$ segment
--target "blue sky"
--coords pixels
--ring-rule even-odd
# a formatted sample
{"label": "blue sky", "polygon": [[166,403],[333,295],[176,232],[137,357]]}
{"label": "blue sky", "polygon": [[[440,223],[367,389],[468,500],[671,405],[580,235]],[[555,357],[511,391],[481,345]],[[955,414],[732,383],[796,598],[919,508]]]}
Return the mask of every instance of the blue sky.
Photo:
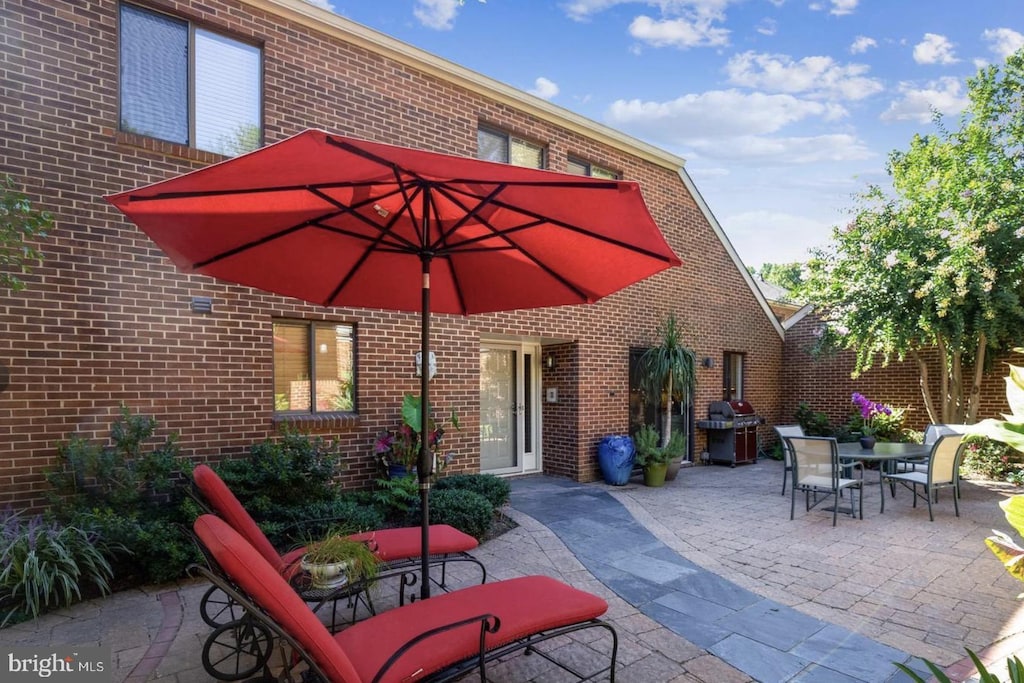
{"label": "blue sky", "polygon": [[954,128],[965,102],[965,80],[986,64],[1001,63],[1009,53],[1024,46],[1024,0],[572,0],[545,2],[526,0],[387,0],[308,0],[348,18],[686,158],[686,167],[746,265],[806,260],[807,248],[827,243],[831,226],[846,222],[852,194],[872,183],[886,184],[885,161],[891,149],[906,149],[913,134],[933,132],[930,107],[943,112]]}

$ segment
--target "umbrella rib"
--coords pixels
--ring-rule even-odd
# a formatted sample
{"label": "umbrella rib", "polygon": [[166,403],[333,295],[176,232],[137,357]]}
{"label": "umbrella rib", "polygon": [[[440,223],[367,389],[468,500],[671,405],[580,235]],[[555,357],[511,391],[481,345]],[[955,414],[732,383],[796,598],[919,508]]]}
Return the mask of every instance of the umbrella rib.
{"label": "umbrella rib", "polygon": [[[389,197],[401,190],[405,197],[404,189],[396,190],[380,197],[374,197],[350,206],[346,205],[324,193],[317,188],[311,187],[309,191],[324,200],[341,210],[339,213],[346,213],[362,221],[380,232],[380,237],[386,236],[391,237],[412,248],[417,247],[414,243],[395,233],[390,231],[397,220],[399,214],[394,215],[386,225],[382,226],[360,213],[356,209],[364,207],[372,202],[376,202],[385,197]],[[351,236],[361,237],[370,241],[376,238],[361,236],[357,233],[350,233],[339,228],[327,225],[321,225],[317,223],[318,227]]]}
{"label": "umbrella rib", "polygon": [[[532,227],[546,223],[558,227],[610,244],[668,263],[672,262],[671,258],[652,250],[644,248],[628,242],[601,234],[574,224],[549,217],[500,200],[495,198],[491,200],[492,204],[534,219],[538,222],[534,225],[525,225],[520,227]],[[444,188],[449,191],[474,198],[481,198],[475,194],[454,188]],[[449,197],[452,201],[456,201],[454,197]]]}
{"label": "umbrella rib", "polygon": [[[251,241],[215,255],[192,265],[193,270],[208,266],[222,260],[278,239],[308,227],[318,226],[317,221],[321,220],[325,217],[312,218],[300,223]],[[333,215],[337,215],[337,212],[332,212]]]}
{"label": "umbrella rib", "polygon": [[173,199],[214,197],[234,195],[256,194],[298,191],[310,191],[315,188],[368,187],[379,186],[380,180],[367,180],[369,181],[347,182],[339,181],[337,182],[264,187],[204,190],[169,192],[162,192],[150,195],[133,194],[128,197],[129,202],[138,202]]}

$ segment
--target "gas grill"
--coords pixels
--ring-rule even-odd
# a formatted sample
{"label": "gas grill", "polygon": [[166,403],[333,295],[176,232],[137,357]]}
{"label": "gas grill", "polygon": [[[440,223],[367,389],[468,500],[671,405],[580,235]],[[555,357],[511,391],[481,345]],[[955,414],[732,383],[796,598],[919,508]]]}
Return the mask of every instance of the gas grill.
{"label": "gas grill", "polygon": [[697,427],[707,431],[708,453],[710,462],[733,465],[757,461],[757,426],[765,421],[757,415],[750,403],[740,400],[735,401],[714,401],[709,404],[708,419],[697,421]]}

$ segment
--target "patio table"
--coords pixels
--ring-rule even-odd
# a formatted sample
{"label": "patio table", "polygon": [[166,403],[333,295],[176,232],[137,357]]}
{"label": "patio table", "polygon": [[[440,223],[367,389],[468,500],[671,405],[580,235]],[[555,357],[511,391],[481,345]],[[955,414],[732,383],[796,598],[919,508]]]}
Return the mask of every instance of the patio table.
{"label": "patio table", "polygon": [[[885,467],[886,471],[890,471],[895,461],[906,458],[925,457],[929,455],[931,447],[920,443],[901,443],[879,442],[871,449],[863,449],[858,442],[838,443],[838,451],[840,460],[850,462],[856,461],[869,462],[878,462],[880,468]],[[880,473],[879,480],[880,494],[884,496],[884,483]]]}

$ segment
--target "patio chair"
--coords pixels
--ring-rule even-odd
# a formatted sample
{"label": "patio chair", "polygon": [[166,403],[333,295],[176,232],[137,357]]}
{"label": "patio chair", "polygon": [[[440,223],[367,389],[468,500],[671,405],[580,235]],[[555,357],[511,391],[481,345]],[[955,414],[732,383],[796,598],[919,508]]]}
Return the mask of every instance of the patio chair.
{"label": "patio chair", "polygon": [[781,495],[785,496],[786,483],[788,474],[792,473],[792,456],[786,437],[796,436],[800,437],[804,436],[803,427],[798,424],[793,425],[777,425],[773,428],[779,437],[783,456],[784,467],[782,489]]}
{"label": "patio chair", "polygon": [[[922,444],[932,446],[940,436],[950,434],[966,434],[967,424],[930,424],[926,426]],[[928,462],[928,456],[896,460],[892,468],[895,473],[914,472],[927,472]],[[895,484],[891,483],[890,487],[891,495],[895,498]],[[960,496],[959,479],[955,488],[955,495]]]}
{"label": "patio chair", "polygon": [[[843,477],[844,466],[840,463],[837,443],[834,438],[806,437],[785,437],[791,450],[793,466],[793,483],[791,487],[791,521],[794,517],[796,492],[801,491],[805,493],[805,506],[807,511],[832,497],[833,526],[836,526],[841,491],[850,490],[850,514],[853,518],[859,507],[859,515],[863,520],[863,479],[849,478]],[[856,499],[853,494],[853,490],[859,492]],[[817,498],[819,494],[825,494],[821,499]]]}
{"label": "patio chair", "polygon": [[[942,488],[952,488],[956,516],[959,517],[958,499],[959,469],[964,449],[964,434],[942,434],[932,445],[925,470],[890,473],[882,473],[883,482],[889,482],[892,487],[897,483],[902,484],[914,493],[913,507],[916,507],[918,497],[927,499],[930,520],[934,521],[932,506],[933,498],[937,499],[937,491]],[[884,496],[882,496],[881,510],[884,514]],[[919,493],[918,486],[923,487]]]}
{"label": "patio chair", "polygon": [[[246,608],[248,614],[292,647],[292,657],[283,659],[289,681],[298,663],[305,663],[316,679],[303,674],[301,680],[321,680],[330,683],[396,683],[404,681],[453,681],[477,668],[480,682],[485,682],[488,663],[522,649],[541,656],[585,682],[606,675],[614,682],[618,643],[615,628],[600,619],[608,607],[604,599],[545,576],[528,576],[474,586],[414,602],[371,617],[332,635],[314,614],[288,586],[281,575],[252,545],[219,517],[203,514],[194,522],[194,533],[225,574],[198,569]],[[595,627],[606,630],[611,636],[611,651],[608,665],[586,675],[537,646],[552,638]]]}
{"label": "patio chair", "polygon": [[[300,562],[305,549],[300,547],[281,556],[227,485],[209,466],[202,464],[193,469],[193,482],[205,504],[248,540],[281,576],[292,581],[301,573]],[[376,579],[401,576],[399,604],[404,604],[406,588],[416,584],[421,555],[421,526],[382,529],[349,535],[349,538],[366,542],[381,562]],[[429,525],[430,567],[440,567],[441,578],[421,577],[417,580],[430,580],[442,590],[447,590],[447,564],[453,562],[467,562],[477,565],[481,572],[481,584],[486,581],[486,567],[468,552],[478,546],[477,540],[449,525]],[[202,617],[211,626],[218,627],[237,618],[231,600],[225,600],[212,588],[202,599],[200,605]],[[355,587],[348,587],[338,593],[299,586],[303,598],[319,607],[328,602],[336,609],[336,597],[357,598],[352,608],[354,620],[360,594]],[[368,596],[363,594],[364,601],[371,614],[375,612]],[[337,624],[332,613],[332,627]]]}

